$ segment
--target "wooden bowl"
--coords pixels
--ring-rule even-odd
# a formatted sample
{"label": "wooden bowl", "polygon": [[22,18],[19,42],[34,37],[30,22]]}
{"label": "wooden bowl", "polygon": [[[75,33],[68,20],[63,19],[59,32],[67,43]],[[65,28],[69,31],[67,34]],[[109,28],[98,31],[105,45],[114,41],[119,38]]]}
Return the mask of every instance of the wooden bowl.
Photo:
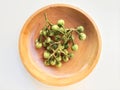
{"label": "wooden bowl", "polygon": [[[63,86],[72,84],[81,80],[84,78],[92,71],[96,64],[97,64],[101,49],[101,40],[100,35],[98,31],[98,29],[95,23],[91,18],[90,16],[80,9],[77,8],[69,5],[59,4],[54,4],[45,7],[39,10],[30,17],[24,25],[21,32],[19,40],[19,49],[21,58],[23,63],[26,68],[32,75],[34,77],[38,80],[46,84],[50,85],[59,86]],[[62,64],[64,65],[60,68],[52,67],[48,67],[43,64],[43,53],[44,49],[36,49],[34,43],[35,39],[38,37],[40,29],[44,26],[45,22],[44,15],[44,13],[47,13],[49,20],[53,22],[54,23],[56,23],[58,19],[64,19],[65,21],[65,26],[69,28],[70,27],[76,27],[80,25],[83,25],[85,28],[85,32],[87,36],[87,39],[84,41],[80,41],[76,35],[75,40],[75,41],[79,46],[79,50],[74,52],[75,55],[74,56],[69,62]]]}

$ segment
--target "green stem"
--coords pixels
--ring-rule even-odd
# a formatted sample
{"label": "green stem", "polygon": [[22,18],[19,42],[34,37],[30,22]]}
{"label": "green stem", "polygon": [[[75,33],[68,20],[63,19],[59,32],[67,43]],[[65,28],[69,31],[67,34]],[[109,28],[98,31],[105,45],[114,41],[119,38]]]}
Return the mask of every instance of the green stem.
{"label": "green stem", "polygon": [[80,33],[76,30],[74,31],[78,34]]}
{"label": "green stem", "polygon": [[41,42],[42,42],[42,35],[39,35],[38,41]]}
{"label": "green stem", "polygon": [[65,34],[59,30],[56,30],[59,32],[63,34]]}
{"label": "green stem", "polygon": [[65,38],[65,40],[64,44],[66,44],[69,40],[69,39],[72,34],[71,35],[72,31],[71,29],[67,34],[67,38]]}
{"label": "green stem", "polygon": [[60,44],[60,41],[56,42],[53,42],[53,43],[48,46],[51,46],[56,44]]}
{"label": "green stem", "polygon": [[74,42],[72,38],[72,43],[74,46]]}
{"label": "green stem", "polygon": [[44,12],[45,20],[50,26],[54,25],[48,20],[47,16],[46,12],[45,14]]}
{"label": "green stem", "polygon": [[61,50],[60,50],[64,55],[68,55],[66,53]]}
{"label": "green stem", "polygon": [[55,50],[54,51],[50,56],[48,59],[48,60],[53,56],[54,56],[57,51],[60,49],[58,48]]}

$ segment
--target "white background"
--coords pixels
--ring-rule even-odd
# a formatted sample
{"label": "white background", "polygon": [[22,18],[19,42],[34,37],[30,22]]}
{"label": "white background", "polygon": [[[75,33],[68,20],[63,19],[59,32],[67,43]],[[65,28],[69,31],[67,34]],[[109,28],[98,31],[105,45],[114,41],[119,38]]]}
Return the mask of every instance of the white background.
{"label": "white background", "polygon": [[[119,0],[0,0],[0,90],[120,90],[120,7],[119,3],[120,4]],[[25,22],[28,18],[31,15],[37,10],[44,6],[49,5],[47,4],[52,4],[55,3],[64,3],[73,5],[78,7],[82,9],[90,15],[94,20],[98,26],[101,34],[102,40],[102,49],[101,56],[97,65],[93,71],[90,75],[80,82],[73,85],[62,87],[58,87],[48,86],[41,83],[34,79],[26,70],[22,64],[19,55],[18,46],[18,42],[19,36],[21,29]]]}

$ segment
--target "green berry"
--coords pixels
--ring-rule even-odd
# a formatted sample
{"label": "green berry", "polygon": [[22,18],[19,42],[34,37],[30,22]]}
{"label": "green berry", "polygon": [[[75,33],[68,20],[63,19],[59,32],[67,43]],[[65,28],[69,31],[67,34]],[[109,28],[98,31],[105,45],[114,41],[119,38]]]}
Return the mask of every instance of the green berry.
{"label": "green berry", "polygon": [[64,49],[67,49],[68,48],[68,44],[65,44],[64,47]]}
{"label": "green berry", "polygon": [[42,47],[42,43],[36,42],[35,46],[37,47],[35,48],[41,48]]}
{"label": "green berry", "polygon": [[58,62],[62,60],[61,56],[57,57],[56,59]]}
{"label": "green berry", "polygon": [[46,47],[47,47],[47,43],[45,42],[43,42],[43,46]]}
{"label": "green berry", "polygon": [[84,31],[84,27],[82,26],[78,26],[77,28],[78,32],[83,32]]}
{"label": "green berry", "polygon": [[59,26],[63,26],[65,24],[64,20],[60,19],[60,21],[59,19],[57,23],[58,25]]}
{"label": "green berry", "polygon": [[86,34],[84,33],[80,33],[79,36],[80,41],[81,40],[85,40],[86,38]]}
{"label": "green berry", "polygon": [[62,63],[61,62],[57,62],[56,65],[56,67],[60,68],[62,65]]}
{"label": "green berry", "polygon": [[58,45],[56,44],[55,43],[52,47],[54,48],[52,49],[57,49]]}
{"label": "green berry", "polygon": [[70,58],[71,58],[75,55],[73,53],[69,53],[68,56]]}
{"label": "green berry", "polygon": [[57,51],[57,54],[60,55],[61,53],[61,51]]}
{"label": "green berry", "polygon": [[52,41],[50,37],[47,37],[46,42],[49,43]]}
{"label": "green berry", "polygon": [[61,37],[60,35],[56,35],[55,38],[56,41],[58,41],[62,38]]}
{"label": "green berry", "polygon": [[68,54],[68,50],[66,49],[64,49],[64,53],[67,54]]}
{"label": "green berry", "polygon": [[50,54],[48,51],[44,51],[44,58],[47,58],[45,59],[49,58]]}
{"label": "green berry", "polygon": [[47,60],[45,60],[44,63],[46,66],[50,65],[50,62]]}
{"label": "green berry", "polygon": [[63,60],[64,62],[68,62],[69,60],[68,56],[67,58],[66,56]]}
{"label": "green berry", "polygon": [[50,60],[50,64],[52,65],[56,65],[56,60],[54,59],[55,60]]}
{"label": "green berry", "polygon": [[49,36],[54,36],[54,32],[52,30],[49,34]]}
{"label": "green berry", "polygon": [[51,49],[48,45],[47,50],[49,51]]}
{"label": "green berry", "polygon": [[48,32],[44,31],[41,33],[45,36],[48,34],[46,33]]}
{"label": "green berry", "polygon": [[52,28],[52,30],[59,30],[59,29],[58,25],[53,25]]}
{"label": "green berry", "polygon": [[58,47],[60,50],[64,49],[64,46],[63,46],[59,44]]}
{"label": "green berry", "polygon": [[78,45],[76,44],[75,43],[72,47],[73,52],[74,51],[78,50]]}
{"label": "green berry", "polygon": [[60,31],[64,32],[66,30],[64,28],[60,27],[59,30]]}

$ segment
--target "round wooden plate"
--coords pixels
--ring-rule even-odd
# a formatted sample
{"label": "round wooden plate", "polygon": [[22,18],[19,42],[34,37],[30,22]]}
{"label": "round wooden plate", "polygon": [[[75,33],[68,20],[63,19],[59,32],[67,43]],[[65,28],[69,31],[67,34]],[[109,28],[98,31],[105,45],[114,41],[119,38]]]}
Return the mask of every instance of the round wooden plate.
{"label": "round wooden plate", "polygon": [[[30,17],[24,25],[21,32],[19,40],[19,49],[21,58],[23,63],[26,68],[32,75],[34,77],[38,80],[44,83],[49,85],[62,86],[69,85],[79,81],[86,77],[93,69],[97,63],[100,55],[101,47],[101,40],[100,35],[98,31],[98,29],[95,23],[91,18],[90,16],[80,9],[77,8],[70,5],[60,4],[54,4],[45,7],[39,10]],[[47,13],[49,20],[53,22],[51,23],[56,23],[58,19],[64,19],[65,21],[65,26],[69,28],[70,27],[76,27],[80,25],[83,25],[85,28],[85,32],[87,36],[87,39],[84,41],[80,41],[76,35],[75,37],[75,41],[79,46],[79,50],[74,52],[74,56],[69,62],[62,64],[64,65],[60,68],[52,67],[48,67],[43,64],[43,53],[44,49],[43,48],[38,50],[38,49],[35,48],[35,43],[34,45],[35,40],[38,36],[40,31],[44,25],[45,24],[44,13]]]}

